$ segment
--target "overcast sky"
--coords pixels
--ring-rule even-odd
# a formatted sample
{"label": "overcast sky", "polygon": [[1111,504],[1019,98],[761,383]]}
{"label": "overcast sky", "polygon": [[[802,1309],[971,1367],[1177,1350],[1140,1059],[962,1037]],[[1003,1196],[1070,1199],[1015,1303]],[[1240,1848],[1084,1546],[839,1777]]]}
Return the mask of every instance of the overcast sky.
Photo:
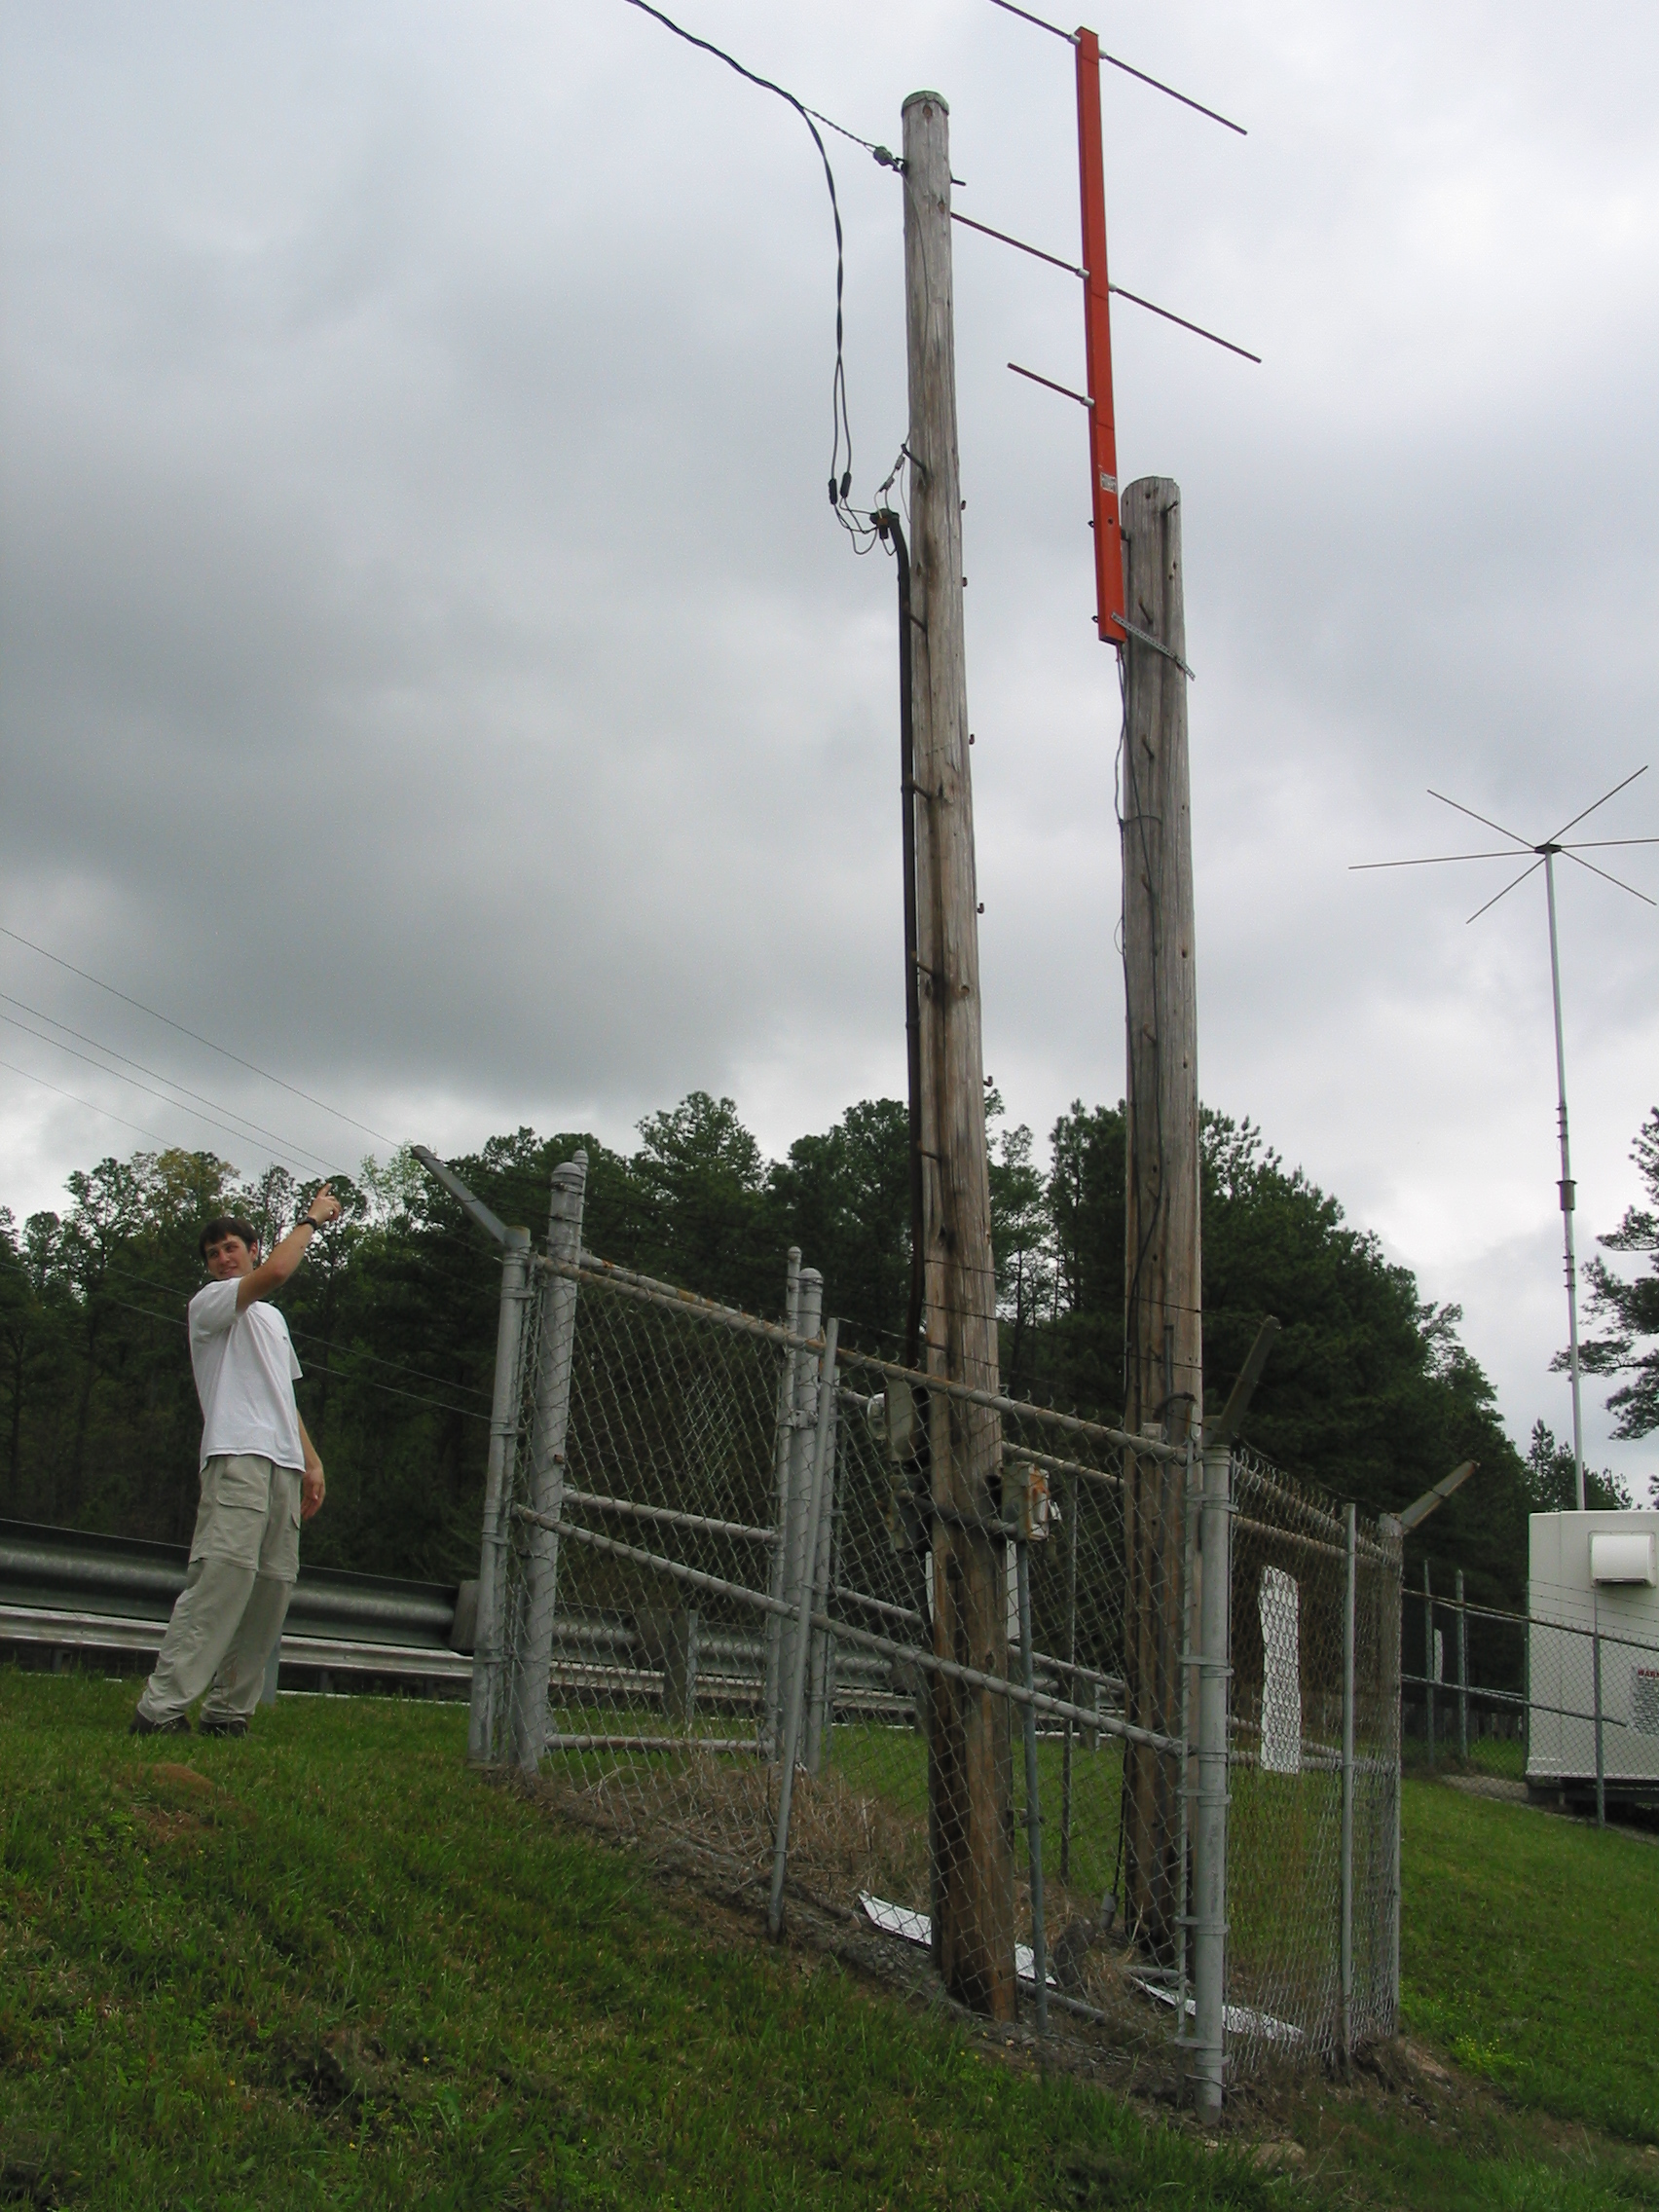
{"label": "overcast sky", "polygon": [[[820,164],[798,117],[625,5],[7,5],[0,56],[3,240],[0,923],[381,1133],[462,1151],[500,1127],[590,1125],[612,1143],[694,1087],[731,1094],[770,1153],[903,1081],[893,571],[854,557],[827,507],[834,245]],[[1249,125],[1243,140],[1108,71],[1104,114],[1113,276],[1261,352],[1257,368],[1120,304],[1115,320],[1121,473],[1179,480],[1185,532],[1203,1097],[1257,1122],[1440,1300],[1456,1300],[1518,1441],[1540,1414],[1567,1434],[1553,1060],[1542,877],[1465,927],[1506,876],[1493,866],[1353,875],[1351,862],[1491,846],[1425,786],[1539,839],[1646,760],[1656,765],[1583,833],[1659,833],[1659,13],[1644,5],[1177,3],[1095,18],[1108,48]],[[1014,1118],[1045,1133],[1069,1103],[1122,1092],[1115,660],[1094,636],[1082,414],[1005,370],[1010,357],[1073,386],[1084,377],[1076,281],[960,230],[954,270],[987,1062]],[[1071,51],[983,0],[677,0],[679,18],[864,137],[898,144],[905,92],[945,94],[962,210],[1071,258],[1079,250]],[[180,1084],[272,1131],[293,1161],[351,1166],[374,1138],[0,938],[0,1203],[56,1205],[69,1168],[165,1137],[258,1167],[273,1148],[188,1112]],[[1629,1145],[1659,1093],[1659,931],[1652,908],[1562,863],[1562,963],[1582,1242],[1640,1197]],[[856,145],[829,138],[846,225],[846,356],[857,500],[872,495],[905,433],[900,187]],[[1641,1483],[1659,1470],[1659,1439],[1615,1447],[1592,1384],[1587,1448]],[[1659,896],[1659,847],[1588,856]],[[125,1052],[170,1104],[64,1053]]]}

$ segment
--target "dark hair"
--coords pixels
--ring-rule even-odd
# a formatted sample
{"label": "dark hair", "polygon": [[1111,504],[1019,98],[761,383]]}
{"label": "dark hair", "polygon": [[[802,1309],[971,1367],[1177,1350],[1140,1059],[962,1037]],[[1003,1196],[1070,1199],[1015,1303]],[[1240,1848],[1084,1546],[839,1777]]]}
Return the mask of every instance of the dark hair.
{"label": "dark hair", "polygon": [[239,1236],[251,1252],[259,1247],[260,1240],[258,1233],[245,1218],[234,1215],[216,1216],[207,1222],[202,1231],[199,1242],[199,1249],[204,1261],[208,1245],[233,1235]]}

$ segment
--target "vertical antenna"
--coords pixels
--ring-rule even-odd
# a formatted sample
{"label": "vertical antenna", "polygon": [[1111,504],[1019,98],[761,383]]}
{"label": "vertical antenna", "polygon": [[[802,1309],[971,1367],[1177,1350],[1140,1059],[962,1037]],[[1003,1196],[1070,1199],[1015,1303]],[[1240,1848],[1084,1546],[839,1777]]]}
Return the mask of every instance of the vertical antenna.
{"label": "vertical antenna", "polygon": [[1574,1467],[1577,1511],[1584,1512],[1586,1503],[1582,1440],[1581,1400],[1573,1215],[1576,1200],[1570,1163],[1562,1007],[1553,866],[1556,848],[1547,845],[1544,852],[1558,1081],[1558,1106],[1561,1163],[1560,1199],[1564,1225],[1565,1268],[1569,1318],[1569,1349]]}
{"label": "vertical antenna", "polygon": [[1558,1122],[1561,1169],[1558,1185],[1563,1223],[1569,1331],[1569,1362],[1576,1509],[1586,1510],[1574,1227],[1575,1190],[1570,1158],[1556,902],[1553,861],[1560,854],[1651,907],[1659,903],[1582,856],[1588,851],[1659,845],[1656,836],[1567,840],[1567,834],[1646,772],[1645,765],[1634,771],[1545,840],[1535,842],[1431,789],[1429,794],[1507,840],[1507,846],[1493,850],[1427,856],[1408,860],[1352,865],[1359,870],[1496,861],[1509,864],[1532,856],[1522,871],[1467,918],[1472,924],[1542,866],[1545,874],[1558,1088]]}

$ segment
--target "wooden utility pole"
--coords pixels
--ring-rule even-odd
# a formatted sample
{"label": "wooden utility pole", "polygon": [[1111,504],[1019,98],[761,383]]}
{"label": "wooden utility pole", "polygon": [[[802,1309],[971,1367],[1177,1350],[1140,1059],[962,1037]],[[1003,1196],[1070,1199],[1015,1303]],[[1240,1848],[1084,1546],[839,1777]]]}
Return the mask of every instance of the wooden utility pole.
{"label": "wooden utility pole", "polygon": [[[929,1373],[995,1391],[998,1358],[984,1116],[976,878],[965,672],[961,516],[955,397],[948,106],[937,92],[916,92],[903,103],[904,219],[911,489],[910,604],[922,1150],[927,1362]],[[936,1675],[930,1748],[934,1955],[947,1987],[961,2002],[999,2020],[1014,2016],[1014,1875],[1010,1720],[1007,1700]],[[935,1391],[930,1398],[929,1442],[934,1518],[931,1554],[934,1650],[939,1657],[1002,1677],[1008,1667],[1005,1544],[982,1531],[1000,1517],[1000,1420],[989,1411]]]}
{"label": "wooden utility pole", "polygon": [[[1127,623],[1164,649],[1128,636],[1123,779],[1123,915],[1127,1044],[1126,1089],[1125,1427],[1182,1444],[1202,1410],[1202,1370],[1197,1005],[1179,487],[1152,477],[1132,483],[1123,497]],[[1179,1736],[1182,1711],[1183,1483],[1180,1465],[1148,1457],[1135,1460],[1125,1482],[1125,1672],[1128,1719],[1161,1734]],[[1124,1904],[1126,1921],[1155,1952],[1172,1949],[1180,1912],[1180,1762],[1166,1754],[1130,1744],[1124,1765]]]}

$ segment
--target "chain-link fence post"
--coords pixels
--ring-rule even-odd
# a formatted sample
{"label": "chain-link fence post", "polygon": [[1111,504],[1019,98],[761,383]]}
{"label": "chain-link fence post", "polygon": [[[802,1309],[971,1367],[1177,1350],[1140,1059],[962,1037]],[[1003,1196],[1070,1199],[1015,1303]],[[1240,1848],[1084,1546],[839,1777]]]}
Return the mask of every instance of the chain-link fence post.
{"label": "chain-link fence post", "polygon": [[[834,1640],[830,1630],[813,1629],[811,1641],[810,1680],[802,1763],[809,1774],[815,1776],[821,1771],[826,1733],[832,1719],[834,1657]],[[831,1586],[836,1490],[836,1401],[831,1378],[828,1455],[812,1549],[812,1579],[814,1587],[827,1592]]]}
{"label": "chain-link fence post", "polygon": [[[778,1812],[768,1916],[769,1931],[775,1937],[781,1931],[794,1769],[799,1744],[810,1644],[811,1616],[814,1609],[814,1575],[803,1574],[799,1586],[793,1634],[787,1646],[791,1666],[787,1683]],[[835,1362],[839,1321],[831,1317],[827,1326],[818,1385],[817,1419],[813,1445],[807,1505],[807,1527],[817,1527],[827,1467],[835,1392]]]}
{"label": "chain-link fence post", "polygon": [[1180,1629],[1181,1641],[1180,1734],[1183,1751],[1180,1775],[1178,1858],[1180,1909],[1176,1921],[1176,1991],[1183,2031],[1190,1989],[1193,1905],[1192,1809],[1198,1783],[1194,1721],[1194,1667],[1202,1657],[1202,1635],[1199,1614],[1198,1526],[1202,1490],[1202,1459],[1189,1431],[1182,1479],[1183,1562]]}
{"label": "chain-link fence post", "polygon": [[1423,1566],[1424,1631],[1425,1644],[1424,1671],[1424,1696],[1425,1729],[1428,1762],[1432,1767],[1436,1756],[1436,1713],[1435,1694],[1436,1673],[1436,1647],[1430,1567],[1426,1559]]}
{"label": "chain-link fence post", "polygon": [[1381,1515],[1378,1528],[1384,1554],[1383,1571],[1380,1574],[1378,1604],[1379,1684],[1382,1727],[1392,1730],[1393,1768],[1388,1780],[1386,1854],[1387,1881],[1386,1911],[1387,2034],[1396,2031],[1400,1994],[1401,1815],[1403,1748],[1402,1665],[1404,1595],[1403,1532],[1397,1516]]}
{"label": "chain-link fence post", "polygon": [[1343,1630],[1341,1870],[1340,1973],[1342,2012],[1341,2030],[1342,2053],[1345,2070],[1350,2065],[1352,2045],[1355,1730],[1355,1678],[1357,1512],[1351,1500],[1344,1508],[1345,1581]]}
{"label": "chain-link fence post", "polygon": [[[782,1581],[779,1594],[793,1612],[780,1617],[779,1702],[772,1738],[781,1754],[787,1720],[786,1709],[794,1673],[795,1623],[801,1591],[810,1578],[814,1556],[809,1524],[810,1495],[818,1406],[818,1363],[811,1351],[796,1349],[789,1356],[792,1374],[788,1487],[782,1531]],[[800,1338],[816,1338],[822,1323],[823,1277],[817,1269],[802,1267],[797,1277],[793,1333]]]}
{"label": "chain-link fence post", "polygon": [[[785,1599],[790,1491],[793,1457],[795,1353],[784,1356],[779,1379],[775,1453],[775,1526],[778,1537],[771,1549],[769,1595],[780,1602]],[[762,1754],[776,1760],[781,1751],[782,1616],[771,1612],[765,1620],[762,1694],[758,1734]],[[801,1250],[793,1245],[788,1251],[783,1327],[792,1334],[800,1334],[798,1309]]]}
{"label": "chain-link fence post", "polygon": [[[532,1522],[526,1525],[522,1632],[516,1655],[512,1714],[513,1757],[522,1773],[536,1773],[547,1736],[549,1681],[557,1600],[559,1537],[553,1529]],[[531,1456],[532,1504],[535,1514],[558,1520],[562,1503],[578,1290],[571,1276],[549,1273],[542,1300]],[[582,1151],[553,1171],[547,1252],[552,1260],[574,1266],[579,1259],[587,1161]]]}
{"label": "chain-link fence post", "polygon": [[[1076,1472],[1069,1475],[1065,1496],[1066,1560],[1065,1580],[1066,1602],[1066,1646],[1068,1696],[1075,1703],[1081,1698],[1076,1674],[1078,1631],[1078,1553],[1081,1494]],[[1060,1828],[1060,1880],[1063,1886],[1070,1881],[1073,1795],[1074,1720],[1068,1713],[1063,1724]]]}
{"label": "chain-link fence post", "polygon": [[1466,1763],[1468,1756],[1468,1697],[1467,1616],[1465,1607],[1464,1571],[1457,1567],[1456,1576],[1458,1738],[1459,1761]]}
{"label": "chain-link fence post", "polygon": [[[1024,1757],[1036,2011],[1039,2034],[1048,2033],[1048,1961],[1044,1892],[1041,1809],[1038,1762],[1037,1714],[1034,1703],[1026,1702],[1023,1712]],[[1019,1638],[1023,1682],[1028,1695],[1035,1692],[1035,1649],[1029,1567],[1029,1541],[1024,1535],[1015,1543]],[[1068,1681],[1068,1692],[1075,1697],[1075,1683]]]}
{"label": "chain-link fence post", "polygon": [[476,1763],[490,1763],[496,1758],[504,1704],[506,1553],[509,1540],[510,1479],[518,1433],[521,1341],[530,1272],[530,1232],[512,1227],[505,1232],[483,1522],[468,1732],[468,1757]]}
{"label": "chain-link fence post", "polygon": [[1605,1825],[1605,1807],[1602,1640],[1600,1634],[1600,1594],[1592,1584],[1593,1624],[1592,1644],[1597,1825],[1601,1827]]}
{"label": "chain-link fence post", "polygon": [[1205,1448],[1200,1538],[1201,1579],[1200,1615],[1202,1637],[1198,1691],[1198,1788],[1194,1891],[1195,2071],[1199,2120],[1214,2123],[1221,2113],[1225,2060],[1225,1991],[1228,1920],[1227,1822],[1229,1799],[1228,1725],[1231,1591],[1231,1452],[1226,1444]]}

